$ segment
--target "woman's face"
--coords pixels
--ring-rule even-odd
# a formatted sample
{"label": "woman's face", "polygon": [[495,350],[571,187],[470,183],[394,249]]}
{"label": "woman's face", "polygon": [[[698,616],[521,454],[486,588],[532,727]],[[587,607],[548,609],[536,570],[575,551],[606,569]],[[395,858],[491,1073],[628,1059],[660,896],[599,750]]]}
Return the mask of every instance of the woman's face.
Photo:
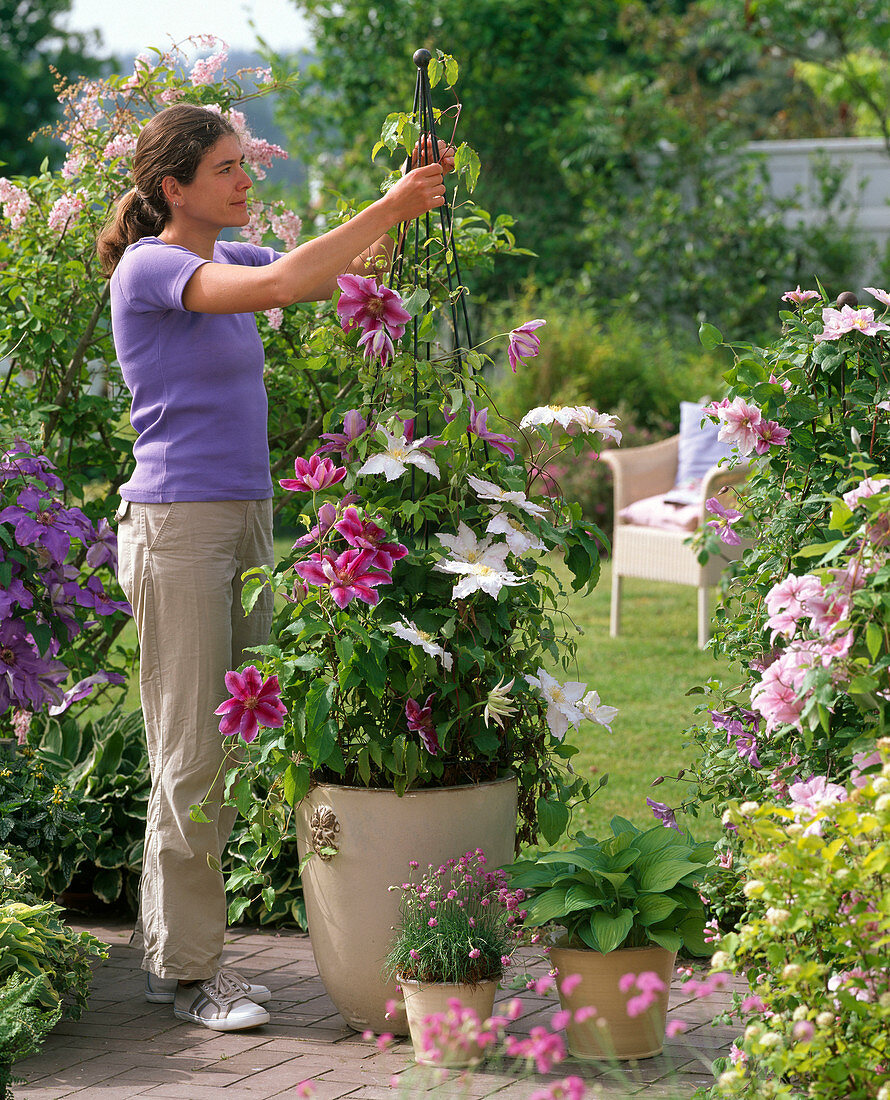
{"label": "woman's face", "polygon": [[243,166],[243,155],[240,142],[234,135],[224,135],[202,157],[193,181],[188,184],[178,184],[180,206],[174,209],[191,220],[206,223],[216,229],[246,225],[249,219],[246,197],[252,181]]}

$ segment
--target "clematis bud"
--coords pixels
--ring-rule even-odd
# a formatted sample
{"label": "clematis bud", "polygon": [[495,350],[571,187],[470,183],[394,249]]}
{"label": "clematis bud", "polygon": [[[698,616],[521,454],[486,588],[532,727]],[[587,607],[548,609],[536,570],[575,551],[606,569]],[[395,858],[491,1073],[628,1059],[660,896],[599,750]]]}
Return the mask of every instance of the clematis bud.
{"label": "clematis bud", "polygon": [[483,713],[483,718],[487,728],[489,723],[489,718],[497,724],[499,728],[503,729],[503,718],[512,716],[516,710],[516,703],[506,700],[515,681],[515,676],[507,684],[503,684],[503,677],[489,693]]}

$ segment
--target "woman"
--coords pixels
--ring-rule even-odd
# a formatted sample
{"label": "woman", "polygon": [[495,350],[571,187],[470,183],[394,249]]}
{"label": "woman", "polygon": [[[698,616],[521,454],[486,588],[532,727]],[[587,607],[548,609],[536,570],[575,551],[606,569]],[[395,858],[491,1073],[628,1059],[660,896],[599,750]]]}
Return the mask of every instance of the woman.
{"label": "woman", "polygon": [[[147,999],[173,1003],[175,1016],[218,1030],[235,1030],[267,1023],[269,991],[219,967],[226,924],[226,903],[220,860],[235,812],[219,806],[224,753],[214,711],[226,696],[224,673],[244,662],[244,650],[268,640],[272,610],[268,593],[246,618],[241,609],[240,576],[248,567],[273,563],[270,464],[267,437],[267,401],[262,380],[264,357],[253,312],[331,297],[341,273],[366,273],[377,257],[392,255],[388,230],[444,203],[443,164],[424,165],[404,175],[383,197],[332,231],[287,253],[244,243],[219,242],[220,230],[247,225],[250,181],[236,132],[219,114],[193,105],[175,105],[151,118],[139,135],[133,160],[134,187],[119,203],[97,244],[104,271],[110,276],[113,336],[124,379],[132,394],[135,473],[121,489],[119,520],[120,582],[133,607],[141,652],[140,687],[152,776],[137,934],[142,936]],[[213,789],[212,826],[191,821],[188,810]]]}

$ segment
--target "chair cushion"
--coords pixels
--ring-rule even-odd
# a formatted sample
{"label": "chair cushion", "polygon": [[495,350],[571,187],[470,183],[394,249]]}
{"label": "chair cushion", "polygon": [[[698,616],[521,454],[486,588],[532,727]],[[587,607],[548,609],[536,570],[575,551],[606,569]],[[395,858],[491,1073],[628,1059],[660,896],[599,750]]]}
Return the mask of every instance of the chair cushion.
{"label": "chair cushion", "polygon": [[673,530],[693,531],[698,527],[700,516],[700,506],[696,504],[674,504],[669,502],[664,494],[640,499],[623,508],[619,514],[621,519],[630,524]]}
{"label": "chair cushion", "polygon": [[680,402],[680,422],[677,471],[675,488],[680,491],[698,489],[705,474],[723,458],[729,458],[733,453],[732,445],[717,440],[719,425],[707,421],[702,425],[702,405],[695,402]]}

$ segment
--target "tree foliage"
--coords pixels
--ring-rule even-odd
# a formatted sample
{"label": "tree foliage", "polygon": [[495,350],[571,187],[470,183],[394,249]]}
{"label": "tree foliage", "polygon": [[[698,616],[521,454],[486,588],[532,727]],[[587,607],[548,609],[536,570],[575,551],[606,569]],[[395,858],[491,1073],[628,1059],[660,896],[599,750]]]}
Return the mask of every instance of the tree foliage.
{"label": "tree foliage", "polygon": [[56,119],[59,113],[55,87],[58,77],[92,76],[98,73],[102,62],[87,54],[88,47],[97,40],[97,36],[63,30],[56,24],[71,9],[71,0],[0,0],[0,160],[6,164],[6,173],[29,174],[36,172],[44,158],[54,152],[50,137],[44,134],[31,140],[32,134]]}

